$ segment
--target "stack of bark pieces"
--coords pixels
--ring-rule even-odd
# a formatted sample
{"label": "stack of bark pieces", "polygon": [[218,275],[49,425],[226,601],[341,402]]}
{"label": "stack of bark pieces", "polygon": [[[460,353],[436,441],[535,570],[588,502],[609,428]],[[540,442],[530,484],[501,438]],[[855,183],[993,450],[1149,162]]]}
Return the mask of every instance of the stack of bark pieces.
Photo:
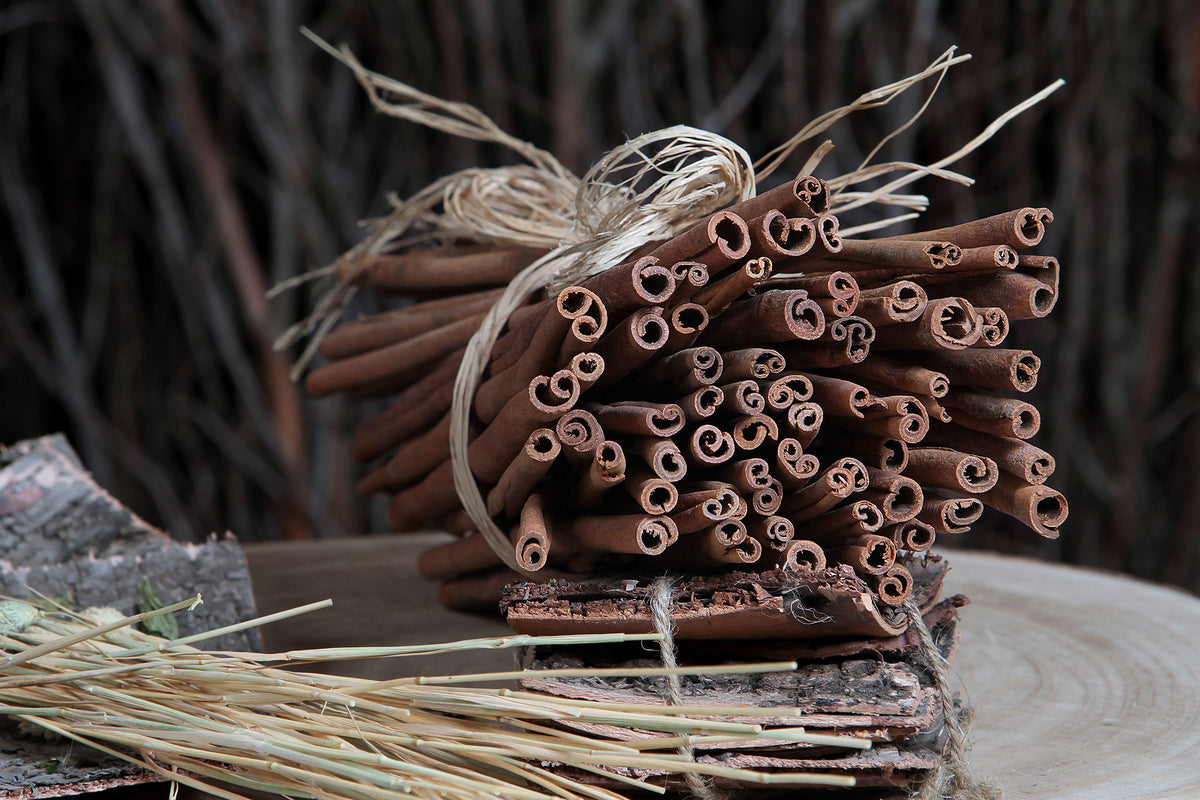
{"label": "stack of bark pieces", "polygon": [[[718,737],[693,740],[693,756],[700,762],[776,773],[851,776],[872,798],[901,797],[937,765],[941,746],[942,709],[940,697],[916,636],[900,615],[873,608],[856,594],[864,590],[848,569],[823,571],[735,573],[684,578],[671,589],[679,664],[690,665],[788,660],[798,662],[796,671],[755,675],[706,675],[681,678],[681,701],[697,716],[765,726],[763,738],[732,745]],[[576,630],[579,616],[592,618],[591,630],[650,628],[645,608],[651,589],[642,582],[599,581],[575,583],[556,581],[549,584],[513,584],[505,591],[505,605],[516,630],[565,630],[554,618],[571,620],[565,629]],[[583,699],[621,705],[665,702],[664,679],[565,678],[552,676],[523,680],[524,689],[569,699]],[[932,556],[910,562],[919,587],[913,595],[942,657],[952,662],[958,641],[957,616],[966,599],[958,595],[935,604],[946,568],[942,559]],[[537,648],[527,665],[533,669],[655,666],[657,654],[636,648]],[[694,791],[679,775],[649,770],[625,770],[618,773],[678,791]],[[638,739],[626,730],[562,720],[559,725],[595,738]],[[798,725],[808,734],[821,734],[824,741],[798,742],[788,736]],[[712,789],[755,788],[724,779],[710,779]],[[619,789],[616,780],[578,774],[577,778]]]}
{"label": "stack of bark pieces", "polygon": [[[1039,428],[1037,408],[1009,394],[1029,391],[1036,382],[1039,360],[1032,352],[1001,347],[1011,320],[1045,316],[1057,298],[1058,262],[1029,253],[1052,218],[1049,210],[1026,208],[952,228],[872,240],[842,239],[822,181],[805,176],[711,216],[664,244],[651,244],[627,262],[519,308],[498,341],[474,400],[469,463],[522,567],[589,574],[849,566],[883,605],[896,606],[912,591],[912,576],[898,555],[927,551],[937,535],[965,533],[987,506],[1016,517],[1044,536],[1054,536],[1067,511],[1062,495],[1044,485],[1055,461],[1027,441]],[[450,390],[467,341],[506,283],[541,252],[474,245],[423,248],[342,265],[343,278],[418,301],[402,309],[340,325],[321,345],[330,362],[309,374],[306,387],[316,396],[344,390],[372,397],[399,392],[391,406],[356,430],[351,453],[373,467],[358,488],[393,495],[388,519],[400,531],[433,524],[464,537],[424,556],[423,574],[442,582],[441,601],[453,607],[489,606],[512,576],[467,519],[454,490],[448,451]]]}

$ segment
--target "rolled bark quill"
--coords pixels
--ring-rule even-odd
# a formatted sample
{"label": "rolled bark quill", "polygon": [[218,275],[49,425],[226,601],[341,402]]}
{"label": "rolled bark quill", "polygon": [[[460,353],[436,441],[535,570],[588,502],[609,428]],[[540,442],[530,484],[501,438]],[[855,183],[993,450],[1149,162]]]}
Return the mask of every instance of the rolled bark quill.
{"label": "rolled bark quill", "polygon": [[634,437],[630,442],[632,449],[653,471],[660,478],[673,482],[680,480],[686,475],[688,464],[679,447],[670,438],[660,437]]}
{"label": "rolled bark quill", "polygon": [[651,383],[683,393],[689,393],[706,386],[714,384],[720,379],[723,369],[723,359],[719,352],[712,347],[702,346],[682,350],[656,361],[654,370],[639,377],[642,381]]}
{"label": "rolled bark quill", "polygon": [[661,307],[653,306],[635,312],[625,320],[614,325],[612,330],[596,343],[594,351],[604,359],[605,372],[593,387],[597,391],[608,387],[650,359],[652,355],[666,344],[670,332],[669,325],[663,317]]}
{"label": "rolled bark quill", "polygon": [[995,486],[1000,476],[999,468],[994,460],[949,448],[935,447],[911,447],[909,451],[909,459],[905,474],[922,485],[973,494],[986,492]]}
{"label": "rolled bark quill", "polygon": [[358,320],[349,321],[340,325],[322,340],[319,351],[328,360],[342,359],[401,342],[468,318],[481,320],[502,292],[501,288],[478,293],[456,296],[453,304],[437,301],[425,302]]}
{"label": "rolled bark quill", "polygon": [[877,349],[890,350],[937,350],[942,349],[959,350],[977,343],[982,333],[982,323],[972,304],[960,297],[945,297],[930,301],[919,319],[913,322],[885,326],[875,331],[874,345]]}
{"label": "rolled bark quill", "polygon": [[652,473],[647,467],[634,467],[627,470],[622,486],[645,513],[655,516],[670,514],[677,506],[679,494],[674,482],[666,480]]}
{"label": "rolled bark quill", "polygon": [[691,534],[665,554],[662,559],[666,564],[676,567],[692,567],[715,566],[727,564],[750,564],[758,561],[762,554],[762,546],[757,540],[748,536],[745,526],[738,520],[729,519],[719,522],[704,530]]}
{"label": "rolled bark quill", "polygon": [[1034,485],[1043,483],[1053,474],[1056,464],[1051,454],[1023,440],[989,434],[951,424],[934,428],[926,438],[925,444],[944,447],[955,445],[965,448],[971,452],[983,455],[995,461],[1001,469],[1016,475],[1026,482]]}
{"label": "rolled bark quill", "polygon": [[1003,343],[1009,332],[1009,318],[1002,308],[982,306],[977,306],[976,309],[982,320],[981,329],[980,343],[988,347],[996,347]]}
{"label": "rolled bark quill", "polygon": [[819,342],[780,345],[779,349],[791,365],[802,368],[815,367],[833,367],[857,363],[865,359],[877,334],[871,323],[861,317],[850,316],[832,320]]}
{"label": "rolled bark quill", "polygon": [[[959,249],[957,260],[944,260],[940,268],[931,271],[927,269],[910,272],[874,267],[854,270],[855,277],[862,285],[874,287],[894,281],[911,279],[930,286],[971,276],[977,276],[998,271],[1014,269],[1018,262],[1018,253],[1006,245],[991,245],[982,247]],[[838,262],[830,260],[831,265]]]}
{"label": "rolled bark quill", "polygon": [[555,421],[563,414],[573,408],[579,397],[579,381],[570,370],[560,370],[549,376],[537,376],[530,382],[526,391],[516,395],[506,403],[494,420],[468,447],[470,467],[477,478],[488,483],[495,483],[531,431],[550,421]]}
{"label": "rolled bark quill", "polygon": [[599,354],[592,352],[583,352],[573,356],[568,364],[567,369],[575,375],[580,385],[581,394],[595,384],[603,374],[605,369],[605,363]]}
{"label": "rolled bark quill", "polygon": [[816,543],[809,540],[793,540],[787,544],[779,556],[777,562],[781,569],[789,571],[820,571],[826,568],[827,560],[824,550]]}
{"label": "rolled bark quill", "polygon": [[779,437],[779,427],[772,417],[762,414],[749,414],[734,419],[730,427],[730,435],[736,448],[742,452],[749,452],[754,451],[769,441],[777,441]]}
{"label": "rolled bark quill", "polygon": [[914,396],[924,409],[926,414],[931,421],[937,421],[943,423],[948,423],[952,422],[952,418],[948,410],[942,405],[938,399],[931,396],[918,394]]}
{"label": "rolled bark quill", "polygon": [[911,596],[914,586],[912,574],[902,565],[894,564],[881,574],[876,575],[868,582],[872,584],[880,601],[889,606],[900,606]]}
{"label": "rolled bark quill", "polygon": [[658,259],[659,263],[673,264],[685,260],[696,261],[704,264],[711,274],[719,272],[746,256],[751,246],[749,229],[742,217],[730,210],[718,212],[673,238],[653,251],[649,255]]}
{"label": "rolled bark quill", "polygon": [[805,536],[814,540],[824,542],[837,542],[848,537],[853,537],[878,531],[885,523],[881,510],[867,499],[856,499],[851,502],[837,507],[816,517],[805,520],[797,526]]}
{"label": "rolled bark quill", "polygon": [[569,332],[582,342],[590,344],[598,341],[607,324],[607,309],[598,296],[586,289],[572,286],[562,290],[551,307],[542,316],[536,332],[520,357],[509,367],[480,384],[475,394],[474,409],[479,418],[486,422],[494,419],[506,402],[536,374],[544,374],[559,367],[559,353]]}
{"label": "rolled bark quill", "polygon": [[806,376],[813,388],[812,398],[825,409],[826,414],[861,419],[865,417],[864,411],[883,404],[877,398],[872,396],[869,390],[862,386],[843,379],[811,374]]}
{"label": "rolled bark quill", "polygon": [[1013,349],[988,349],[972,348],[961,351],[939,351],[926,354],[922,361],[924,366],[938,370],[957,385],[991,389],[1027,392],[1036,386],[1041,360],[1032,351]]}
{"label": "rolled bark quill", "polygon": [[440,581],[502,565],[500,557],[494,552],[482,534],[476,533],[467,537],[434,547],[421,553],[417,561],[417,571],[428,580]]}
{"label": "rolled bark quill", "polygon": [[773,290],[731,304],[727,310],[712,320],[701,338],[706,344],[719,348],[740,347],[759,343],[809,341],[819,338],[825,329],[824,315],[819,306],[800,290]]}
{"label": "rolled bark quill", "polygon": [[776,475],[788,490],[802,488],[807,485],[816,474],[819,469],[819,462],[815,456],[803,452],[800,442],[792,438],[784,438],[779,440],[776,452]]}
{"label": "rolled bark quill", "polygon": [[[838,374],[855,377],[886,385],[903,392],[940,398],[945,396],[949,389],[950,384],[947,375],[928,368],[887,356],[872,353],[872,359],[858,363],[840,366],[837,370]],[[934,351],[941,355],[943,351]]]}
{"label": "rolled bark quill", "polygon": [[794,521],[813,518],[836,505],[855,491],[855,481],[853,473],[844,467],[833,466],[828,468],[817,476],[807,488],[791,492],[784,498],[781,513]]}
{"label": "rolled bark quill", "polygon": [[692,497],[684,496],[684,500],[671,515],[672,520],[681,537],[712,527],[716,523],[731,518],[736,508],[736,501],[732,504],[718,495],[697,501]]}
{"label": "rolled bark quill", "polygon": [[710,320],[707,310],[701,305],[694,303],[684,303],[673,307],[667,313],[667,317],[670,328],[667,341],[663,348],[666,353],[675,352],[693,345],[696,340],[706,328]]}
{"label": "rolled bark quill", "polygon": [[771,484],[756,490],[752,493],[749,502],[750,510],[759,517],[770,517],[778,511],[782,501],[784,489],[782,483],[776,479],[772,479]]}
{"label": "rolled bark quill", "polygon": [[651,436],[670,437],[681,431],[686,421],[683,410],[680,405],[632,401],[621,401],[607,405],[592,404],[588,407],[603,428],[610,433],[616,433]]}
{"label": "rolled bark quill", "polygon": [[562,447],[563,454],[577,466],[583,466],[592,461],[592,452],[604,439],[604,431],[593,414],[581,409],[571,409],[562,414],[555,423],[555,433]]}
{"label": "rolled bark quill", "polygon": [[921,487],[913,478],[896,473],[868,466],[867,470],[870,488],[864,492],[863,498],[872,502],[878,507],[887,523],[899,523],[914,519],[923,507],[924,497]]}
{"label": "rolled bark quill", "polygon": [[555,520],[552,526],[555,533],[555,545],[574,552],[639,554],[644,555],[659,555],[678,539],[678,532],[670,518],[663,516],[629,515],[604,515],[575,517]]}
{"label": "rolled bark quill", "polygon": [[1053,310],[1058,298],[1056,287],[1046,283],[1033,276],[1017,272],[1002,272],[970,277],[939,284],[930,290],[939,296],[961,296],[978,306],[992,306],[1001,308],[1009,319],[1031,319],[1045,317]]}
{"label": "rolled bark quill", "polygon": [[741,415],[752,414],[763,411],[766,406],[765,397],[759,392],[758,382],[747,379],[735,383],[725,384],[719,387],[722,391],[723,400],[719,410],[729,413]]}
{"label": "rolled bark quill", "polygon": [[930,420],[928,412],[925,407],[916,397],[908,395],[875,396],[875,404],[865,409],[862,426],[864,430],[886,436],[898,438],[909,444],[916,444],[924,439],[930,428]]}
{"label": "rolled bark quill", "polygon": [[662,264],[655,257],[645,257],[619,265],[599,273],[582,282],[581,286],[604,300],[604,304],[612,316],[617,318],[627,315],[641,307],[662,306],[674,295],[677,286],[675,274],[666,264]]}
{"label": "rolled bark quill", "polygon": [[681,398],[680,397],[677,403],[681,408],[688,422],[696,422],[712,416],[724,402],[724,392],[717,386],[703,386]]}
{"label": "rolled bark quill", "polygon": [[404,293],[434,289],[455,289],[475,285],[504,286],[526,267],[547,251],[524,248],[504,248],[438,247],[412,250],[402,255],[369,255],[355,261],[344,257],[336,265],[338,279],[358,285],[369,285],[383,292]]}
{"label": "rolled bark quill", "polygon": [[478,328],[478,320],[467,318],[414,337],[374,350],[331,362],[312,371],[305,380],[305,389],[316,398],[343,391],[358,390],[370,392],[378,385],[390,385],[412,377],[418,370],[464,346]]}
{"label": "rolled bark quill", "polygon": [[985,505],[1014,517],[1046,538],[1057,538],[1059,526],[1064,522],[1068,514],[1068,503],[1061,493],[1044,485],[1032,485],[1009,473],[1001,473],[995,486],[980,496]]}
{"label": "rolled bark quill", "polygon": [[892,540],[898,550],[913,552],[924,552],[930,550],[935,540],[936,536],[933,526],[915,518],[906,521],[894,523],[883,528],[880,533]]}
{"label": "rolled bark quill", "polygon": [[888,237],[893,240],[934,240],[955,242],[961,249],[1003,244],[1018,250],[1036,246],[1043,239],[1046,225],[1053,221],[1053,215],[1049,209],[1025,207],[955,226],[910,234]]}
{"label": "rolled bark quill", "polygon": [[826,547],[825,552],[828,560],[848,564],[862,575],[881,575],[894,565],[896,554],[895,546],[890,539],[874,534],[864,534],[840,543],[835,547]]}
{"label": "rolled bark quill", "polygon": [[805,374],[793,371],[789,371],[764,386],[764,381],[759,382],[760,391],[764,396],[769,407],[777,411],[784,411],[794,404],[811,400],[814,390],[812,383]]}
{"label": "rolled bark quill", "polygon": [[784,371],[786,363],[781,353],[769,348],[756,347],[746,349],[727,351],[722,354],[723,368],[722,378],[726,381],[735,381],[751,379],[763,381]]}
{"label": "rolled bark quill", "polygon": [[831,427],[826,434],[828,441],[836,444],[839,449],[851,453],[865,463],[886,471],[903,472],[907,468],[909,455],[908,445],[902,440],[894,437],[882,436],[852,428],[841,428]]}
{"label": "rolled bark quill", "polygon": [[919,413],[890,413],[869,416],[859,420],[833,417],[830,421],[832,428],[843,427],[850,427],[861,433],[871,433],[887,439],[897,439],[910,445],[921,442],[929,429],[928,411],[914,398],[909,398],[914,408],[920,408]]}
{"label": "rolled bark quill", "polygon": [[1028,439],[1035,435],[1040,427],[1040,415],[1036,408],[1027,402],[999,396],[983,390],[953,389],[940,402],[949,409],[955,422],[962,426],[994,435]]}
{"label": "rolled bark quill", "polygon": [[842,317],[856,313],[860,300],[860,286],[852,275],[843,271],[834,271],[828,273],[813,275],[778,275],[767,279],[759,285],[763,290],[780,289],[794,289],[806,291],[827,316]]}
{"label": "rolled bark quill", "polygon": [[739,203],[732,207],[745,219],[757,218],[774,209],[789,218],[815,218],[829,210],[829,201],[828,188],[825,182],[813,176],[801,174],[792,181],[781,185]]}
{"label": "rolled bark quill", "polygon": [[759,516],[747,525],[748,534],[756,539],[765,547],[778,552],[784,552],[794,539],[795,531],[793,523],[785,517],[775,515]]}
{"label": "rolled bark quill", "polygon": [[[579,387],[577,378],[568,370],[561,370],[550,376],[539,376],[530,381],[527,391],[512,398],[492,423],[468,446],[468,462],[477,479],[493,485],[523,445],[530,432],[570,410],[578,399]],[[388,512],[389,523],[398,530],[411,530],[457,505],[448,458],[418,483],[394,496]]]}
{"label": "rolled bark quill", "polygon": [[811,219],[801,217],[790,219],[783,213],[773,208],[762,215],[747,221],[751,239],[750,255],[765,256],[775,259],[802,256],[811,251],[818,240],[816,227]]}
{"label": "rolled bark quill", "polygon": [[542,569],[546,564],[550,554],[552,543],[551,535],[545,519],[543,498],[538,494],[531,492],[521,508],[519,527],[510,537],[513,541],[516,560],[521,567],[530,572]]}
{"label": "rolled bark quill", "polygon": [[844,243],[839,234],[840,224],[838,218],[831,214],[825,213],[818,216],[814,222],[821,242],[828,253],[833,254],[841,252]]}
{"label": "rolled bark quill", "polygon": [[380,414],[363,422],[355,429],[350,447],[351,456],[361,462],[371,461],[403,442],[417,432],[441,420],[449,409],[459,358],[434,371],[398,395],[392,405]]}
{"label": "rolled bark quill", "polygon": [[772,480],[770,466],[764,458],[749,458],[727,463],[713,471],[740,491],[749,493],[769,485]]}
{"label": "rolled bark quill", "polygon": [[[962,258],[961,248],[950,241],[928,241],[886,238],[871,240],[844,239],[842,248],[838,252],[825,254],[821,261],[808,262],[806,272],[818,272],[830,262],[838,264],[835,268],[854,274],[856,270],[872,270],[881,266],[899,273],[913,273],[936,272],[959,264]],[[783,271],[782,264],[779,271]]]}
{"label": "rolled bark quill", "polygon": [[803,447],[808,447],[821,429],[824,418],[823,408],[815,402],[806,401],[792,404],[785,411],[786,428],[791,437],[796,439]]}
{"label": "rolled bark quill", "polygon": [[624,481],[626,476],[627,464],[623,449],[618,442],[606,440],[601,442],[593,452],[592,461],[582,475],[572,494],[572,503],[583,508],[593,508],[598,504],[607,492]]}
{"label": "rolled bark quill", "polygon": [[1060,265],[1059,260],[1051,256],[1041,256],[1021,255],[1018,261],[1017,270],[1024,274],[1034,277],[1049,287],[1056,296],[1059,290],[1060,272]]}
{"label": "rolled bark quill", "polygon": [[710,424],[703,424],[696,427],[689,438],[689,460],[705,465],[712,465],[721,464],[731,459],[737,451],[732,435]]}
{"label": "rolled bark quill", "polygon": [[746,262],[739,268],[695,293],[691,300],[705,307],[711,319],[717,318],[735,301],[750,290],[770,274],[773,267],[771,260],[765,257],[760,257]]}
{"label": "rolled bark quill", "polygon": [[1015,269],[1018,264],[1020,257],[1016,250],[1006,244],[963,248],[961,252],[961,259],[951,270],[961,272],[990,272]]}
{"label": "rolled bark quill", "polygon": [[947,496],[943,494],[927,493],[924,505],[917,519],[931,527],[937,535],[966,533],[973,524],[979,520],[983,512],[983,503],[978,497],[965,497]]}
{"label": "rolled bark quill", "polygon": [[553,429],[540,428],[530,434],[525,444],[501,475],[495,487],[487,494],[487,511],[493,518],[501,514],[511,518],[516,516],[526,498],[551,467],[561,451],[561,442]]}
{"label": "rolled bark quill", "polygon": [[856,314],[868,320],[876,327],[915,321],[921,317],[928,302],[928,297],[924,289],[918,284],[908,280],[901,280],[879,287],[860,291],[857,305]]}
{"label": "rolled bark quill", "polygon": [[687,509],[700,504],[716,503],[710,507],[712,516],[708,517],[713,522],[734,517],[740,504],[738,493],[733,485],[718,481],[689,481],[686,485],[686,489],[680,489],[678,508]]}
{"label": "rolled bark quill", "polygon": [[366,496],[378,491],[399,489],[414,483],[449,457],[448,438],[450,421],[448,413],[436,425],[402,444],[387,462],[364,477],[356,487],[360,496]]}
{"label": "rolled bark quill", "polygon": [[706,285],[710,278],[708,267],[700,262],[688,261],[679,261],[670,266],[671,271],[675,278],[676,284],[676,299],[690,297],[694,291]]}

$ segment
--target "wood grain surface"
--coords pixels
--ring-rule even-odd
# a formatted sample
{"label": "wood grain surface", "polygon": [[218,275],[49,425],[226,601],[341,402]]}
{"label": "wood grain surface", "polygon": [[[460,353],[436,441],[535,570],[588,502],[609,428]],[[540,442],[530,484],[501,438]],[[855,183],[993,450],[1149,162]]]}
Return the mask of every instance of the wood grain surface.
{"label": "wood grain surface", "polygon": [[1165,800],[1169,798],[1200,798],[1200,600],[1189,594],[1116,575],[1021,559],[956,551],[945,554],[952,566],[944,591],[966,593],[974,602],[963,611],[957,673],[960,690],[976,712],[971,761],[978,776],[991,778],[1004,789],[1005,797],[1053,800]]}
{"label": "wood grain surface", "polygon": [[[995,781],[1009,800],[1159,800],[1200,797],[1200,600],[1184,593],[1119,576],[995,555],[952,551],[945,593],[966,593],[974,602],[964,610],[955,684],[976,711],[972,760],[976,775]],[[271,626],[263,631],[268,649],[443,641],[505,633],[502,622],[447,611],[436,606],[434,587],[424,582],[413,569],[416,552],[444,538],[436,533],[290,543],[249,544],[246,549],[261,614],[332,596],[335,608]],[[512,658],[504,652],[479,651],[467,654],[337,665],[342,673],[375,677],[505,668]]]}

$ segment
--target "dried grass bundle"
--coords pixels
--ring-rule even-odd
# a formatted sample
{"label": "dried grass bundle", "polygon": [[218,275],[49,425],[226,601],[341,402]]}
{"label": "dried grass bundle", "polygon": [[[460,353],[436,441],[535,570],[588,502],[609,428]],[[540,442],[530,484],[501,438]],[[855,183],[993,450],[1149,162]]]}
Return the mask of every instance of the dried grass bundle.
{"label": "dried grass bundle", "polygon": [[[699,763],[676,752],[682,741],[735,741],[766,737],[788,742],[866,749],[867,740],[806,734],[802,727],[769,730],[735,720],[763,713],[758,708],[637,705],[573,701],[502,688],[466,688],[448,685],[520,678],[521,672],[407,678],[374,681],[283,669],[276,665],[547,644],[584,644],[659,638],[655,635],[519,636],[418,646],[321,649],[272,654],[203,651],[189,643],[327,606],[319,603],[199,635],[171,641],[134,630],[132,625],[196,606],[198,597],[157,610],[123,618],[108,608],[77,613],[48,603],[43,610],[23,601],[0,600],[0,690],[0,713],[138,764],[170,780],[233,800],[244,797],[230,786],[300,797],[375,800],[401,792],[421,797],[619,800],[616,793],[557,774],[551,767],[561,765],[661,794],[662,789],[622,774],[622,769],[662,770],[762,784],[847,786],[853,778],[807,773],[766,773]],[[555,727],[562,719],[655,732],[655,736],[628,743],[594,738]],[[794,670],[794,662],[730,667],[654,668],[638,670],[641,675]],[[540,671],[546,677],[575,671]]]}

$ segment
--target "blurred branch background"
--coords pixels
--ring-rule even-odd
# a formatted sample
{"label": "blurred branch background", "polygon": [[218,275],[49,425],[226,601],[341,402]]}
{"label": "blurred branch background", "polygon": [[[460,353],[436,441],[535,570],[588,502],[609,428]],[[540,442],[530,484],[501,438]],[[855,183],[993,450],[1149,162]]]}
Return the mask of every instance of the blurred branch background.
{"label": "blurred branch background", "polygon": [[[1057,216],[1041,249],[1064,262],[1062,299],[1051,319],[1015,326],[1011,346],[1033,348],[1045,361],[1034,402],[1043,412],[1042,444],[1059,458],[1054,485],[1068,495],[1073,512],[1060,540],[1047,543],[993,515],[969,536],[970,544],[1120,570],[1200,590],[1200,274],[1196,266],[1200,151],[1200,15],[1192,2],[882,2],[633,2],[493,0],[300,2],[17,0],[0,13],[0,442],[64,430],[104,487],[182,540],[229,528],[245,540],[329,536],[385,529],[381,508],[353,495],[358,468],[348,457],[349,432],[365,408],[344,399],[309,401],[286,377],[289,355],[272,351],[271,339],[311,303],[302,291],[266,302],[265,287],[331,261],[361,236],[357,221],[386,212],[386,192],[407,195],[450,170],[507,162],[506,154],[376,116],[348,72],[299,35],[301,24],[351,48],[368,67],[449,99],[475,103],[508,131],[549,149],[577,172],[627,137],[670,124],[695,124],[723,133],[760,156],[816,115],[919,69],[952,43],[975,59],[954,69],[920,123],[889,143],[881,157],[926,163],[957,148],[1007,108],[1061,76],[1069,84],[958,166],[979,181],[973,189],[922,182],[933,203],[921,225],[934,228],[1024,205],[1049,205]],[[888,107],[854,117],[833,130],[837,148],[818,171],[825,178],[852,169],[876,140],[913,114],[924,98],[917,92]]]}

